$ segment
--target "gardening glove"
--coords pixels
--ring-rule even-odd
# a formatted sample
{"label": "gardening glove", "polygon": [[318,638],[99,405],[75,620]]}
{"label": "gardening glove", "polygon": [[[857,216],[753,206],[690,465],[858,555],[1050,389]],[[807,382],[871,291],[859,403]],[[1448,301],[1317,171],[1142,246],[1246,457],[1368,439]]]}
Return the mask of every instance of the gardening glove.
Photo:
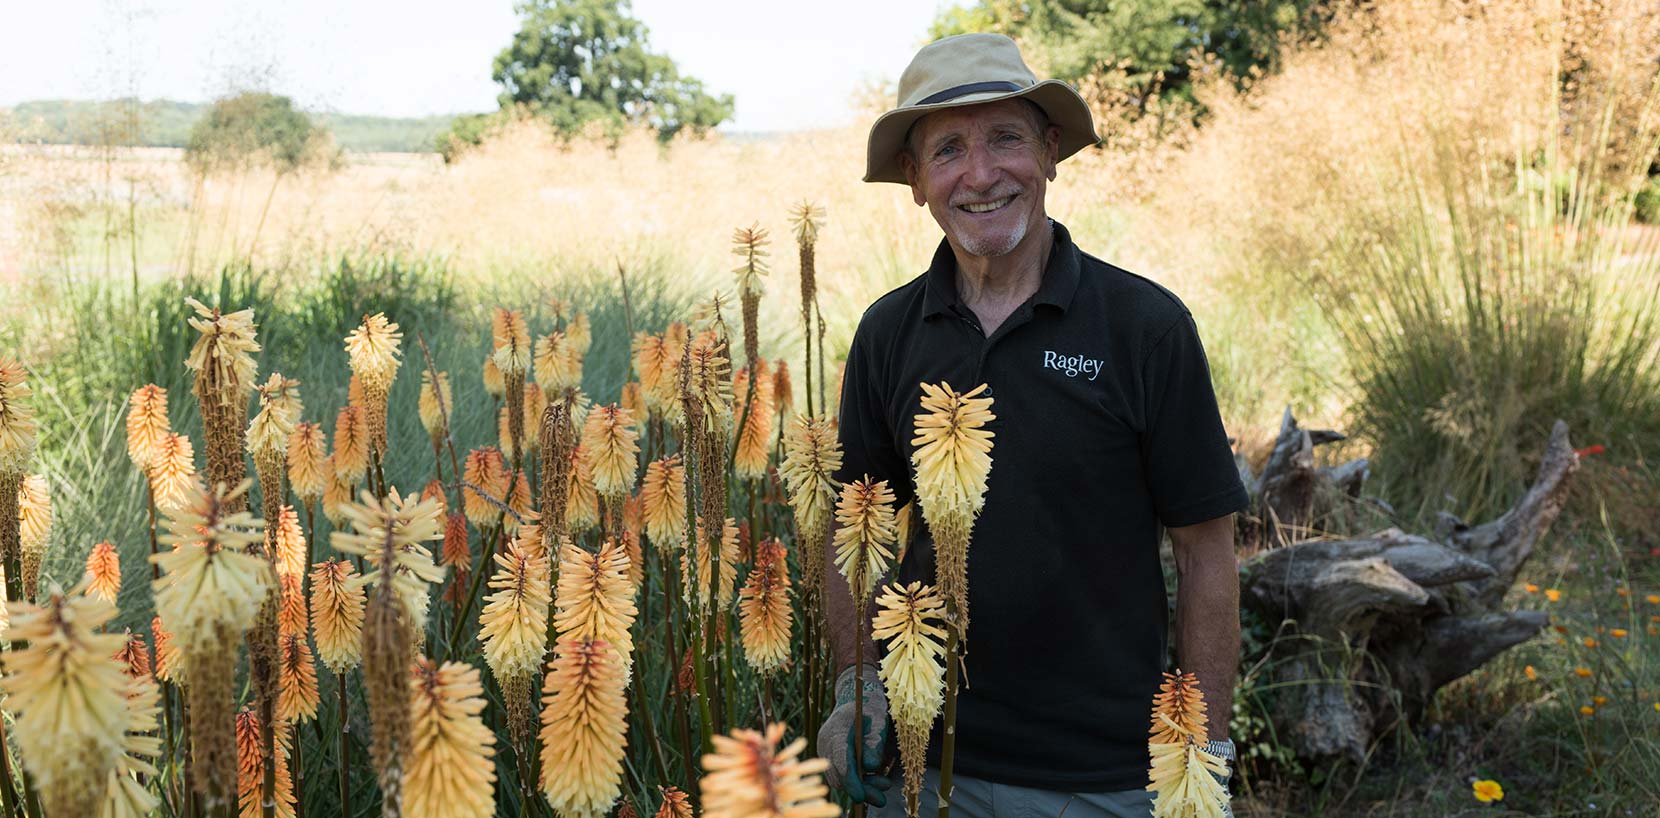
{"label": "gardening glove", "polygon": [[1229,776],[1215,775],[1224,793],[1228,796],[1229,800],[1225,805],[1223,811],[1224,818],[1233,818],[1233,813],[1231,809],[1231,793],[1229,786],[1231,775],[1236,763],[1237,756],[1235,746],[1231,739],[1209,741],[1206,748],[1207,753],[1223,760],[1226,764]]}
{"label": "gardening glove", "polygon": [[[891,785],[890,778],[874,774],[881,768],[889,731],[888,706],[876,666],[867,664],[855,668],[850,666],[838,676],[835,687],[836,706],[819,729],[816,745],[818,755],[831,764],[824,774],[827,785],[845,790],[854,802],[864,802],[879,808],[885,806],[887,799],[885,792]],[[854,695],[862,695],[862,725],[854,726]]]}

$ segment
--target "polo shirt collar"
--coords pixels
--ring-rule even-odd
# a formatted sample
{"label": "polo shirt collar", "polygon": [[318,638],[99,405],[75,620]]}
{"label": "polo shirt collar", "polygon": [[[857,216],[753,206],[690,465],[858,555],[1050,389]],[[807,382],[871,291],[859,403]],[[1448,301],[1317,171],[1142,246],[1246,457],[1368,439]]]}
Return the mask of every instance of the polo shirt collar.
{"label": "polo shirt collar", "polygon": [[[1050,220],[1053,230],[1053,244],[1040,286],[1032,300],[1034,304],[1048,304],[1064,312],[1068,309],[1079,284],[1081,263],[1080,252],[1073,243],[1067,229],[1059,221]],[[955,285],[956,271],[955,256],[948,241],[942,238],[926,274],[925,295],[925,317],[948,313],[961,302]]]}

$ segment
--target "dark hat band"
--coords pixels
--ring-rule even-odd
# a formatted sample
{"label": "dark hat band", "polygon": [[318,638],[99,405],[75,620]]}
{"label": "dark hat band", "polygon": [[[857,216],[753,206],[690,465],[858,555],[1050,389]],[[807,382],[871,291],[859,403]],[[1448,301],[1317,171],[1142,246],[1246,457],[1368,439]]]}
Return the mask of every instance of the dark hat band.
{"label": "dark hat band", "polygon": [[947,101],[970,94],[984,92],[1014,92],[1022,90],[1024,86],[1008,81],[986,81],[961,85],[946,89],[928,96],[916,103],[917,106],[934,104]]}

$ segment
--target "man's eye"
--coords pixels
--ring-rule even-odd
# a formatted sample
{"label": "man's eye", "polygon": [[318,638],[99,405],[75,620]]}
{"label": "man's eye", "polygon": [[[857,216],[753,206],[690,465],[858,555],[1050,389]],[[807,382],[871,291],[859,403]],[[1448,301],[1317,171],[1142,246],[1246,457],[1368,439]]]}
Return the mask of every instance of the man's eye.
{"label": "man's eye", "polygon": [[947,145],[939,147],[935,152],[936,157],[942,157],[951,155],[955,153],[957,149],[955,145]]}
{"label": "man's eye", "polygon": [[1021,141],[1019,134],[1010,133],[1006,133],[999,136],[996,140],[1001,144],[1011,144]]}

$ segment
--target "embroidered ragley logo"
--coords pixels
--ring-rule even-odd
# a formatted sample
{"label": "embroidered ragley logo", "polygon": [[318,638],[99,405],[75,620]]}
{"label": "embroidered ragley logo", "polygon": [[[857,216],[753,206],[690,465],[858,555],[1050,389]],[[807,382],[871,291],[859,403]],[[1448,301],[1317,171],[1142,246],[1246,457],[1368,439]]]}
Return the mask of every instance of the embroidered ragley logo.
{"label": "embroidered ragley logo", "polygon": [[1088,381],[1095,381],[1101,372],[1105,359],[1089,359],[1079,355],[1065,355],[1053,351],[1045,350],[1043,354],[1043,368],[1052,369],[1065,373],[1068,377],[1076,377],[1081,374],[1087,376]]}

